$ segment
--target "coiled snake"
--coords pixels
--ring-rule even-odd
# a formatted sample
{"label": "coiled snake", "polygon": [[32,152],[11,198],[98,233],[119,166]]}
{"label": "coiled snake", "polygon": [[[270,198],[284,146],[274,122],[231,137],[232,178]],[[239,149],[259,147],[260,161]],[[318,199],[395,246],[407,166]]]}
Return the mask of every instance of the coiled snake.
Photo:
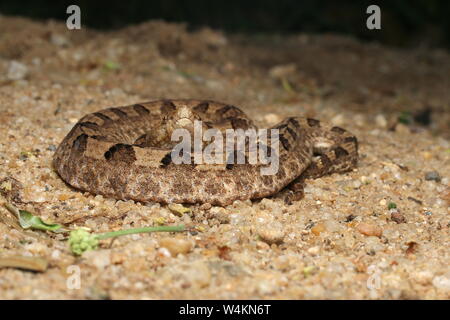
{"label": "coiled snake", "polygon": [[178,128],[183,128],[191,132],[195,120],[201,121],[204,128],[216,128],[222,132],[228,129],[243,129],[256,128],[252,121],[239,108],[219,102],[200,100],[160,100],[127,106],[110,108],[89,114],[80,119],[63,140],[55,152],[53,163],[56,170],[65,182],[78,189],[118,199],[131,199],[144,202],[152,201],[166,203],[209,203],[217,205],[227,205],[236,200],[255,199],[274,195],[289,184],[300,178],[315,178],[329,173],[349,171],[356,166],[358,157],[358,145],[356,137],[340,127],[327,125],[315,119],[296,117],[289,117],[270,129],[279,129],[279,166],[277,172],[271,175],[261,175],[261,164],[176,164],[171,160],[171,150],[176,142],[171,141],[171,134]]}

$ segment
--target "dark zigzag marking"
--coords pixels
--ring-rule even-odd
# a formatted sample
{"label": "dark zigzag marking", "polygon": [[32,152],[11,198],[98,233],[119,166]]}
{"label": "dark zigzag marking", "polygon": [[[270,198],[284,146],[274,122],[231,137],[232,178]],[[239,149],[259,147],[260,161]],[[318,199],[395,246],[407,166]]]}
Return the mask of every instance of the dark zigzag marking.
{"label": "dark zigzag marking", "polygon": [[99,127],[100,126],[96,123],[88,121],[80,123],[79,122],[79,126],[83,128],[85,127],[91,129],[97,130]]}
{"label": "dark zigzag marking", "polygon": [[107,141],[108,139],[108,137],[99,135],[93,135],[89,137],[99,141]]}
{"label": "dark zigzag marking", "polygon": [[289,142],[288,139],[286,139],[282,134],[281,136],[280,134],[279,139],[281,142],[285,150],[289,151],[291,147]]}
{"label": "dark zigzag marking", "polygon": [[299,123],[296,119],[291,117],[291,118],[288,119],[288,122],[292,123],[297,129],[301,129],[299,128],[301,127]]}
{"label": "dark zigzag marking", "polygon": [[240,110],[236,107],[231,105],[226,105],[226,106],[222,108],[217,110],[216,113],[218,115],[222,117],[227,113],[231,111],[232,111],[232,114],[227,117],[227,118],[235,116],[240,115],[242,114]]}
{"label": "dark zigzag marking", "polygon": [[113,120],[112,119],[106,115],[100,112],[97,112],[93,113],[95,116],[99,118],[105,122],[109,122]]}
{"label": "dark zigzag marking", "polygon": [[346,132],[346,130],[337,126],[334,127],[330,130],[333,132],[339,133],[337,134],[342,134]]}
{"label": "dark zigzag marking", "polygon": [[79,153],[84,153],[85,149],[86,150],[88,135],[83,133],[84,134],[79,135],[73,142],[72,146],[72,150]]}
{"label": "dark zigzag marking", "polygon": [[162,113],[164,113],[176,110],[176,106],[175,105],[172,101],[168,100],[164,100],[160,109]]}
{"label": "dark zigzag marking", "polygon": [[198,112],[203,113],[207,112],[207,111],[209,108],[209,103],[207,102],[203,102],[199,103],[196,107],[195,105],[194,109],[197,113]]}
{"label": "dark zigzag marking", "polygon": [[109,160],[114,160],[123,161],[129,163],[136,161],[136,157],[135,152],[132,146],[131,145],[119,143],[112,146],[109,150],[105,152],[104,156],[106,160],[111,161]]}
{"label": "dark zigzag marking", "polygon": [[346,137],[344,140],[345,143],[354,143],[355,145],[356,151],[358,151],[358,141],[356,137],[354,136],[349,136],[351,137]]}
{"label": "dark zigzag marking", "polygon": [[120,118],[126,118],[128,117],[127,113],[117,108],[110,108],[109,110],[115,114]]}
{"label": "dark zigzag marking", "polygon": [[294,140],[297,139],[297,134],[293,129],[288,126],[286,129],[287,129],[287,130],[290,134]]}
{"label": "dark zigzag marking", "polygon": [[134,111],[140,116],[145,116],[149,114],[150,112],[146,107],[140,104],[137,104],[133,105],[133,107]]}
{"label": "dark zigzag marking", "polygon": [[308,117],[307,122],[310,127],[320,127],[320,121],[315,119],[309,118]]}
{"label": "dark zigzag marking", "polygon": [[240,118],[232,118],[231,120],[231,124],[233,129],[240,129],[238,128],[247,129],[249,126],[247,120]]}

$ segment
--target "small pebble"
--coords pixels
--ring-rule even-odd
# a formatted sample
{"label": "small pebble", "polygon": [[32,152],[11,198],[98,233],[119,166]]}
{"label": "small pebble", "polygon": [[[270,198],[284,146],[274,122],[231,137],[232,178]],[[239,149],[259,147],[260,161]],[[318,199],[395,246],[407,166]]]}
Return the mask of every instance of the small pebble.
{"label": "small pebble", "polygon": [[166,248],[164,247],[160,247],[162,248],[159,248],[157,252],[160,257],[165,257],[170,258],[171,256],[171,255],[170,251]]}
{"label": "small pebble", "polygon": [[258,231],[258,235],[260,236],[261,240],[269,244],[278,244],[283,242],[285,236],[285,232],[280,228],[273,227],[267,226],[261,226]]}
{"label": "small pebble", "polygon": [[277,65],[273,67],[269,70],[269,75],[273,78],[283,78],[291,74],[295,73],[295,72],[297,68],[295,64],[293,63],[289,64],[281,65]]}
{"label": "small pebble", "polygon": [[226,210],[224,208],[218,207],[212,207],[209,212],[211,216],[212,217],[216,218],[221,224],[226,224],[230,223],[231,219],[230,214],[228,214]]}
{"label": "small pebble", "polygon": [[51,43],[57,46],[62,47],[67,46],[69,43],[68,39],[60,34],[52,33],[50,39]]}
{"label": "small pebble", "polygon": [[354,180],[353,183],[353,188],[355,189],[359,189],[361,187],[362,183],[360,180]]}
{"label": "small pebble", "polygon": [[167,237],[159,240],[159,245],[162,247],[166,248],[170,252],[172,256],[176,256],[179,254],[185,254],[191,251],[192,247],[193,247],[191,242],[187,240],[184,239],[170,238]]}
{"label": "small pebble", "polygon": [[325,221],[324,224],[326,231],[331,232],[337,232],[342,229],[341,223],[340,225],[336,220],[330,219]]}
{"label": "small pebble", "polygon": [[371,255],[375,254],[380,251],[384,248],[382,244],[381,245],[380,240],[378,237],[374,236],[367,236],[369,237],[365,238],[365,247],[367,252]]}
{"label": "small pebble", "polygon": [[422,155],[425,160],[429,160],[433,158],[433,154],[431,152],[425,151],[421,153],[423,154]]}
{"label": "small pebble", "polygon": [[450,291],[450,277],[444,275],[442,276],[438,276],[433,278],[432,282],[433,286],[439,289]]}
{"label": "small pebble", "polygon": [[270,249],[270,246],[265,242],[261,241],[257,241],[256,244],[256,248],[260,250],[266,250]]}
{"label": "small pebble", "polygon": [[191,212],[191,209],[183,206],[184,205],[178,204],[173,203],[168,205],[168,209],[174,214],[178,216],[182,216],[184,214]]}
{"label": "small pebble", "polygon": [[61,195],[57,195],[59,196],[57,197],[59,201],[65,201],[71,198],[71,195],[69,194],[59,194]]}
{"label": "small pebble", "polygon": [[209,203],[205,203],[199,206],[200,211],[201,210],[206,210],[204,211],[211,209],[212,207],[213,206]]}
{"label": "small pebble", "polygon": [[28,72],[28,70],[27,66],[23,64],[16,61],[11,61],[11,62],[8,68],[7,74],[7,78],[10,80],[19,80],[23,79],[27,76]]}
{"label": "small pebble", "polygon": [[360,127],[362,127],[366,126],[367,122],[366,124],[366,119],[365,115],[361,114],[356,114],[353,119],[356,125]]}
{"label": "small pebble", "polygon": [[387,121],[385,117],[381,114],[378,114],[375,118],[375,122],[378,127],[385,128],[387,127]]}
{"label": "small pebble", "polygon": [[439,173],[436,171],[430,171],[425,174],[425,180],[430,181],[434,181],[439,182],[441,181],[441,177]]}
{"label": "small pebble", "polygon": [[420,271],[414,272],[411,278],[415,280],[417,282],[422,285],[426,285],[430,284],[432,279],[433,279],[433,272],[432,272],[428,270],[423,270],[425,271]]}
{"label": "small pebble", "polygon": [[311,231],[314,235],[318,236],[321,233],[325,231],[326,231],[325,225],[322,223],[318,223],[320,224],[316,224],[313,228],[312,226]]}
{"label": "small pebble", "polygon": [[369,178],[365,176],[361,176],[361,177],[360,179],[363,184],[368,184],[370,183],[370,179]]}
{"label": "small pebble", "polygon": [[395,131],[398,133],[402,135],[405,135],[410,134],[410,130],[409,127],[401,123],[398,123],[395,127]]}
{"label": "small pebble", "polygon": [[402,223],[406,223],[406,219],[404,215],[397,211],[393,211],[391,214],[391,220],[397,223],[398,224]]}
{"label": "small pebble", "polygon": [[52,151],[56,151],[57,147],[53,144],[52,144],[48,146],[47,150]]}
{"label": "small pebble", "polygon": [[358,224],[356,228],[360,233],[366,236],[372,236],[381,237],[382,233],[382,229],[379,226],[362,222]]}
{"label": "small pebble", "polygon": [[320,251],[320,247],[319,246],[315,246],[310,248],[306,251],[309,253],[313,255],[317,255]]}
{"label": "small pebble", "polygon": [[279,115],[273,113],[269,113],[264,116],[264,120],[268,123],[271,124],[275,124],[281,121],[281,119]]}

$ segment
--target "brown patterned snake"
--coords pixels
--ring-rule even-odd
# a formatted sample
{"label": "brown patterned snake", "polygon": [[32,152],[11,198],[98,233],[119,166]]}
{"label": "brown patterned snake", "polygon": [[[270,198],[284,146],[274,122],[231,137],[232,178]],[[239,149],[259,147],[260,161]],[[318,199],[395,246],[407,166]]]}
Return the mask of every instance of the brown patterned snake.
{"label": "brown patterned snake", "polygon": [[171,158],[171,149],[177,142],[171,142],[171,134],[175,128],[184,128],[191,130],[194,120],[201,120],[206,128],[218,128],[222,132],[226,129],[241,129],[256,128],[251,120],[238,108],[218,102],[199,100],[163,100],[107,109],[84,116],[72,129],[60,144],[54,156],[54,166],[63,180],[77,189],[118,199],[131,199],[144,202],[154,201],[165,203],[209,203],[217,205],[227,205],[236,200],[256,199],[273,195],[298,178],[315,178],[329,173],[349,171],[357,165],[358,146],[356,137],[340,127],[326,125],[317,120],[297,117],[289,117],[271,129],[279,129],[279,168],[275,175],[262,175],[260,171],[261,164],[234,164],[230,165],[200,164],[174,164]]}

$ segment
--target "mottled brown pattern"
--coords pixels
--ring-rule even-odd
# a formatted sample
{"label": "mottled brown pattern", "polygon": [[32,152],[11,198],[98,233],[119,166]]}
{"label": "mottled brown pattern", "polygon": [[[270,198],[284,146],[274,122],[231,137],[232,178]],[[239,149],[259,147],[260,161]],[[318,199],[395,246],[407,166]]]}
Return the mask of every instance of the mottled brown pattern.
{"label": "mottled brown pattern", "polygon": [[207,102],[203,102],[199,103],[196,107],[195,105],[194,110],[196,112],[205,113],[207,112],[209,107],[209,103]]}
{"label": "mottled brown pattern", "polygon": [[136,155],[134,150],[132,146],[130,145],[124,144],[120,144],[120,143],[113,146],[107,151],[105,152],[104,156],[106,160],[111,161],[119,161],[124,162],[129,164],[133,164],[136,160]]}
{"label": "mottled brown pattern", "polygon": [[[336,172],[345,172],[355,167],[357,163],[357,138],[343,128],[329,126],[314,119],[295,117],[288,118],[273,127],[279,129],[280,144],[279,153],[279,170],[273,175],[261,175],[262,164],[242,164],[204,165],[188,164],[176,165],[171,158],[171,133],[180,126],[191,131],[193,120],[202,120],[206,128],[213,127],[224,133],[227,128],[256,128],[252,121],[237,107],[213,101],[195,100],[162,100],[106,109],[83,117],[66,136],[55,153],[53,163],[56,170],[67,183],[81,190],[118,199],[131,199],[144,202],[153,201],[165,203],[209,203],[217,205],[227,205],[236,200],[255,199],[273,195],[298,178],[313,178]],[[227,156],[236,156],[236,151]],[[269,152],[274,152],[268,144]]]}

